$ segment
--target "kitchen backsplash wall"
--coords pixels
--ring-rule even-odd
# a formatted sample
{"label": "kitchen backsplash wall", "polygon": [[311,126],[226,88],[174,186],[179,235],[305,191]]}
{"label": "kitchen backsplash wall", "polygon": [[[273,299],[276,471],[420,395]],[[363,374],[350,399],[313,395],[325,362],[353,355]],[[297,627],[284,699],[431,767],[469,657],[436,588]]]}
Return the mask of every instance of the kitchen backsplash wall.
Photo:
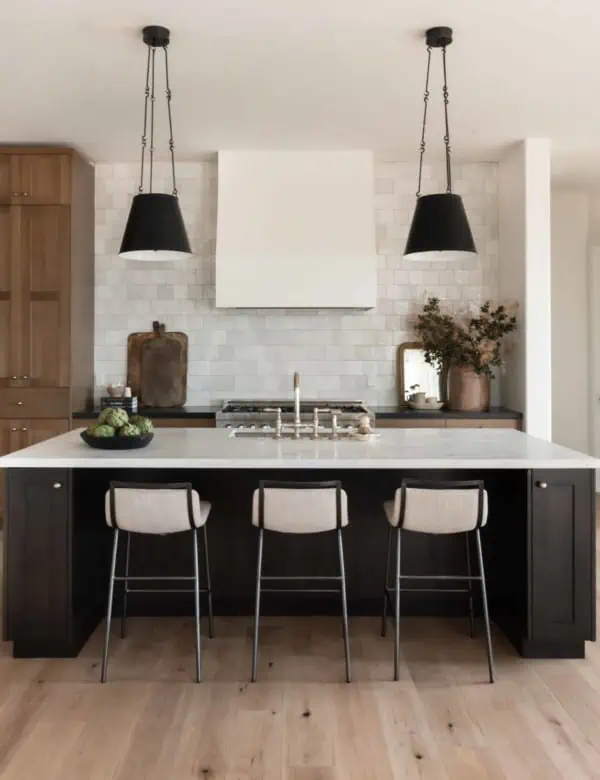
{"label": "kitchen backsplash wall", "polygon": [[[231,397],[286,397],[292,393],[292,372],[300,371],[303,397],[360,398],[374,405],[394,404],[397,398],[395,361],[397,345],[413,339],[409,316],[427,295],[436,295],[457,305],[496,296],[498,253],[497,218],[497,164],[473,163],[453,167],[454,190],[463,195],[479,254],[463,264],[410,262],[402,257],[415,199],[415,164],[394,161],[392,154],[375,156],[374,190],[378,253],[378,303],[374,310],[215,310],[214,260],[217,210],[217,162],[178,164],[176,181],[194,255],[183,262],[161,264],[126,261],[117,255],[132,195],[137,191],[139,164],[101,164],[96,167],[96,317],[95,356],[97,388],[126,378],[126,338],[131,331],[150,330],[154,318],[165,322],[169,330],[184,330],[190,337],[188,404],[205,405]],[[424,168],[425,192],[443,191],[442,166]],[[155,191],[170,191],[169,166],[161,163],[155,167]]]}

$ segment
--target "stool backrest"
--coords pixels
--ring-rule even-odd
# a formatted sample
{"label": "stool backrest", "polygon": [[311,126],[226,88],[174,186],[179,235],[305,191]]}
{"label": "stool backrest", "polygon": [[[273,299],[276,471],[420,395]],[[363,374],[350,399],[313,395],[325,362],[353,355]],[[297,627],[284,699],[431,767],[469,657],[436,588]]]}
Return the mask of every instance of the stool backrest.
{"label": "stool backrest", "polygon": [[188,531],[194,527],[194,516],[200,517],[200,501],[199,496],[190,483],[139,483],[111,482],[106,495],[106,520],[108,525],[119,530],[150,534],[167,534]]}
{"label": "stool backrest", "polygon": [[483,481],[432,481],[404,479],[395,494],[394,509],[395,522],[403,529],[425,533],[440,534],[462,533],[472,531],[487,524],[488,498]]}
{"label": "stool backrest", "polygon": [[306,534],[330,531],[345,527],[348,523],[347,493],[342,489],[340,481],[316,482],[298,482],[260,481],[258,489],[254,491],[252,520],[253,525],[267,530],[293,534]]}

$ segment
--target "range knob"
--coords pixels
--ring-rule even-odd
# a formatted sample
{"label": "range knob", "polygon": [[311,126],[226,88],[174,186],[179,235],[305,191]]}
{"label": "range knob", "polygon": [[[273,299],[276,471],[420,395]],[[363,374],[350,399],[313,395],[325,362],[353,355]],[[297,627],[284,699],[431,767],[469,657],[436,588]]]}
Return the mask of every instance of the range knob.
{"label": "range knob", "polygon": [[225,427],[227,429],[231,429],[232,427],[232,425],[230,424],[226,424]]}
{"label": "range knob", "polygon": [[255,424],[251,424],[249,427],[249,430],[256,430],[256,426]]}
{"label": "range knob", "polygon": [[270,427],[268,424],[264,424],[261,426],[262,430],[266,431],[270,430],[271,425]]}

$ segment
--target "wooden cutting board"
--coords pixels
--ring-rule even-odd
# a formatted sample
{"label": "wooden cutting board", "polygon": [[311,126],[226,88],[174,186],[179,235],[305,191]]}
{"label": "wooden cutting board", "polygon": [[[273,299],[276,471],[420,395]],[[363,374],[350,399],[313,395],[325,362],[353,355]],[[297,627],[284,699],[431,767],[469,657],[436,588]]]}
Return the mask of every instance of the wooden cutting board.
{"label": "wooden cutting board", "polygon": [[133,395],[137,396],[141,406],[164,407],[176,407],[185,405],[187,395],[188,337],[184,332],[167,332],[164,323],[154,321],[152,332],[139,332],[130,334],[128,338],[127,363],[127,384],[131,387]]}

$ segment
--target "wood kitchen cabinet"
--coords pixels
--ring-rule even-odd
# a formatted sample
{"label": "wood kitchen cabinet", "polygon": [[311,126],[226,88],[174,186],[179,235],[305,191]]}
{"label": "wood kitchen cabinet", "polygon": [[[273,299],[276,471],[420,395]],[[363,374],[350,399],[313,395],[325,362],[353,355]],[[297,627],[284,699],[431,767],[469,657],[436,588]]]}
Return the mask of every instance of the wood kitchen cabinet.
{"label": "wood kitchen cabinet", "polygon": [[34,150],[14,150],[0,153],[0,204],[47,205],[63,204],[68,205],[71,200],[71,168],[72,152],[58,149]]}
{"label": "wood kitchen cabinet", "polygon": [[69,314],[70,295],[69,272],[70,253],[69,206],[0,206],[0,327],[7,336],[0,347],[0,383],[6,386],[23,385],[45,387],[69,387]]}
{"label": "wood kitchen cabinet", "polygon": [[376,418],[376,428],[495,428],[520,430],[520,419],[505,417],[470,417],[458,418],[444,416],[442,412],[440,416],[423,418],[416,417],[412,418],[407,415],[391,418]]}
{"label": "wood kitchen cabinet", "polygon": [[0,147],[0,334],[0,447],[12,451],[69,430],[71,413],[87,406],[93,395],[94,261],[94,174],[92,166],[72,150],[64,148]]}
{"label": "wood kitchen cabinet", "polygon": [[14,255],[20,265],[21,342],[19,375],[23,380],[26,376],[31,386],[52,387],[68,387],[70,378],[69,366],[70,348],[69,329],[70,279],[69,224],[70,210],[68,206],[28,206],[12,208],[20,240]]}
{"label": "wood kitchen cabinet", "polygon": [[[0,148],[0,201],[5,201],[0,207],[0,327],[4,336],[0,345],[0,416],[5,415],[2,388],[63,388],[69,391],[69,410],[44,411],[43,398],[29,416],[63,417],[73,409],[80,409],[90,400],[93,384],[94,184],[92,167],[71,150],[29,151],[19,152],[13,149],[4,154]],[[27,191],[27,198],[19,197],[17,203],[11,193]],[[69,206],[71,192],[75,197]]]}

